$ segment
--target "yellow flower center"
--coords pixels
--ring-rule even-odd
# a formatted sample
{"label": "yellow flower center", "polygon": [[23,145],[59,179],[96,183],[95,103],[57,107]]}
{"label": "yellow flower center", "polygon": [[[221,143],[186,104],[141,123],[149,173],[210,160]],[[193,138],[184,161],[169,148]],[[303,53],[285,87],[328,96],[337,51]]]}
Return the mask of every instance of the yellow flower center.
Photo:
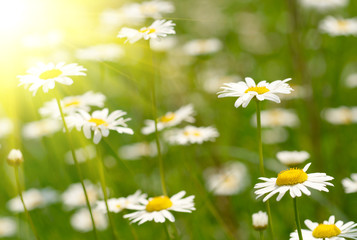
{"label": "yellow flower center", "polygon": [[95,123],[97,127],[98,126],[103,125],[105,126],[108,126],[108,124],[105,120],[96,118],[92,118],[88,120],[88,122]]}
{"label": "yellow flower center", "polygon": [[80,101],[75,99],[69,102],[64,104],[65,109],[66,107],[77,106],[80,104]]}
{"label": "yellow flower center", "polygon": [[61,70],[57,69],[50,69],[52,70],[48,70],[40,74],[39,78],[43,80],[46,80],[55,78],[60,76],[63,72]]}
{"label": "yellow flower center", "polygon": [[169,208],[173,205],[172,202],[169,197],[165,196],[158,196],[160,197],[155,197],[150,200],[146,206],[146,211],[151,212],[164,210]]}
{"label": "yellow flower center", "polygon": [[276,183],[278,186],[289,185],[293,185],[305,182],[308,178],[307,174],[302,170],[300,169],[288,169],[290,170],[286,170],[279,173],[277,178]]}
{"label": "yellow flower center", "polygon": [[313,237],[318,238],[329,238],[337,236],[341,233],[341,230],[334,224],[319,224],[313,231],[312,233]]}
{"label": "yellow flower center", "polygon": [[166,114],[166,115],[159,118],[159,121],[165,123],[167,123],[175,119],[175,114],[173,113],[170,113]]}
{"label": "yellow flower center", "polygon": [[259,94],[263,94],[270,91],[269,89],[264,86],[265,87],[251,87],[246,90],[245,93],[248,93],[250,91],[254,91],[258,93]]}
{"label": "yellow flower center", "polygon": [[156,29],[152,28],[144,28],[140,30],[139,31],[139,32],[144,33],[150,34],[156,32]]}
{"label": "yellow flower center", "polygon": [[348,26],[348,22],[344,20],[338,20],[337,25],[338,23],[338,28],[342,30],[346,30]]}
{"label": "yellow flower center", "polygon": [[187,136],[191,136],[189,135],[197,137],[201,136],[201,133],[199,131],[193,130],[195,131],[184,131],[184,135]]}

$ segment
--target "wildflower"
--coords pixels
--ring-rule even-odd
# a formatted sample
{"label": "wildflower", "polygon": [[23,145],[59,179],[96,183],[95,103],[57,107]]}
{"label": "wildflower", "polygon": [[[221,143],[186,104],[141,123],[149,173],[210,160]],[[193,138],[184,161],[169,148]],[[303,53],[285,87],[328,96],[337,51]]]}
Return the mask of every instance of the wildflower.
{"label": "wildflower", "polygon": [[15,235],[17,229],[17,225],[15,220],[11,218],[7,217],[1,217],[0,220],[0,236],[1,238],[6,237],[10,237],[14,235]]}
{"label": "wildflower", "polygon": [[[141,202],[146,200],[148,194],[144,194],[139,190],[134,193],[135,194],[130,195],[127,197],[116,198],[108,199],[108,207],[110,212],[118,213],[125,209],[126,209],[132,205],[135,205],[140,203]],[[107,212],[106,206],[104,201],[99,201],[98,200],[96,209],[97,209],[105,213]]]}
{"label": "wildflower", "polygon": [[1,118],[0,121],[0,138],[3,138],[10,134],[13,130],[13,123],[10,119],[6,118]]}
{"label": "wildflower", "polygon": [[17,149],[12,149],[8,155],[7,159],[7,163],[12,166],[18,166],[24,161],[23,156],[21,151]]}
{"label": "wildflower", "polygon": [[326,109],[322,112],[322,116],[330,123],[333,124],[338,125],[342,124],[345,125],[357,122],[357,107],[353,107],[341,106],[342,107],[334,108],[330,108]]}
{"label": "wildflower", "polygon": [[210,126],[208,127],[197,127],[189,125],[190,126],[187,126],[182,129],[174,129],[170,130],[165,133],[165,138],[170,144],[177,145],[200,144],[201,144],[206,141],[214,141],[219,135],[219,134],[216,128]]}
{"label": "wildflower", "polygon": [[345,85],[349,88],[353,88],[357,87],[357,73],[353,73],[349,75],[348,75],[345,81]]}
{"label": "wildflower", "polygon": [[148,27],[144,27],[139,30],[134,29],[125,27],[121,29],[117,36],[119,38],[128,38],[125,42],[129,41],[131,44],[136,42],[143,38],[145,40],[165,37],[170,34],[175,34],[175,32],[174,28],[175,24],[170,20],[169,21],[163,20],[155,20],[152,25]]}
{"label": "wildflower", "polygon": [[175,47],[177,43],[177,39],[174,37],[167,37],[163,38],[159,38],[151,39],[150,42],[150,48],[155,51],[162,52],[167,51]]}
{"label": "wildflower", "polygon": [[[68,210],[70,210],[77,207],[81,207],[86,205],[86,200],[84,192],[82,187],[80,183],[74,183],[76,184],[71,184],[67,189],[62,195],[62,199],[63,203]],[[90,204],[94,204],[99,198],[101,192],[99,187],[95,185],[94,185],[88,180],[84,180],[84,184],[86,188],[87,193]]]}
{"label": "wildflower", "polygon": [[284,196],[287,191],[290,191],[290,196],[293,198],[302,196],[302,193],[309,196],[311,193],[307,187],[322,191],[328,192],[327,185],[332,186],[334,185],[328,182],[334,178],[329,176],[324,173],[315,173],[307,174],[306,172],[311,164],[310,162],[302,169],[297,168],[293,168],[283,171],[279,173],[277,178],[268,178],[262,177],[258,179],[265,181],[262,183],[257,183],[254,188],[259,190],[254,191],[258,198],[266,194],[267,194],[263,200],[264,202],[277,193],[279,194],[276,200],[279,201]]}
{"label": "wildflower", "polygon": [[204,171],[204,177],[206,182],[206,186],[208,190],[212,192],[216,195],[224,196],[233,195],[243,191],[247,183],[246,178],[247,180],[247,169],[244,164],[237,162],[226,162],[222,167],[218,168],[209,168]]}
{"label": "wildflower", "polygon": [[246,77],[245,82],[241,81],[236,83],[226,83],[224,87],[220,87],[224,90],[218,93],[218,98],[229,97],[238,97],[235,103],[235,107],[237,108],[242,105],[243,108],[247,107],[252,98],[256,97],[257,100],[262,101],[266,99],[280,104],[280,98],[275,94],[290,94],[293,89],[286,82],[291,81],[291,77],[282,81],[281,80],[277,80],[271,83],[267,83],[266,81],[261,81],[256,85],[252,78]]}
{"label": "wildflower", "polygon": [[[305,220],[305,224],[308,228],[308,230],[302,229],[303,240],[314,240],[318,239],[323,240],[336,240],[357,239],[357,227],[356,229],[357,224],[351,221],[344,224],[343,221],[339,221],[335,222],[335,216],[330,216],[329,220],[322,223],[313,222],[310,220]],[[290,240],[300,240],[296,231],[290,234]]]}
{"label": "wildflower", "polygon": [[339,7],[343,7],[347,5],[349,1],[347,0],[300,0],[300,4],[305,7],[307,8],[311,8],[319,10],[324,11],[331,9],[335,9]]}
{"label": "wildflower", "polygon": [[[93,227],[90,214],[88,209],[84,208],[82,208],[73,214],[70,220],[70,222],[73,228],[78,231],[83,232],[87,232],[92,231]],[[95,225],[97,230],[104,230],[108,227],[108,222],[107,218],[104,213],[93,208],[92,212],[94,220]]]}
{"label": "wildflower", "polygon": [[[90,111],[91,107],[98,107],[102,108],[106,99],[105,95],[101,93],[96,93],[89,91],[81,95],[73,96],[69,96],[64,98],[60,101],[64,115],[69,115],[75,113],[77,110]],[[43,107],[39,109],[39,113],[44,117],[59,118],[60,116],[60,112],[57,103],[56,99],[54,99],[45,103]]]}
{"label": "wildflower", "polygon": [[153,221],[163,223],[167,219],[172,222],[176,221],[174,217],[170,211],[183,212],[191,213],[195,209],[193,199],[194,201],[194,195],[184,198],[183,197],[186,193],[185,191],[181,191],[170,198],[167,196],[160,196],[151,198],[147,200],[143,200],[140,204],[130,206],[130,209],[138,211],[128,214],[124,215],[124,218],[129,218],[133,223],[138,222],[139,225],[145,222],[149,221]]}
{"label": "wildflower", "polygon": [[129,145],[127,145],[120,147],[119,152],[118,150],[119,155],[122,159],[129,160],[135,160],[139,159],[143,157],[153,157],[157,155],[157,149],[155,141],[150,143],[146,142],[138,142],[140,143],[136,143]]}
{"label": "wildflower", "polygon": [[[189,104],[182,107],[176,111],[174,112],[169,112],[162,116],[157,119],[158,123],[157,124],[158,131],[160,131],[166,128],[178,125],[179,124],[184,121],[191,123],[193,123],[195,120],[193,116],[195,113],[194,109],[192,104]],[[141,132],[146,135],[155,132],[155,121],[153,120],[145,120],[145,124],[146,126],[142,128]]]}
{"label": "wildflower", "polygon": [[124,55],[124,51],[119,45],[115,44],[102,44],[100,45],[93,46],[86,48],[77,50],[76,55],[77,58],[82,60],[97,61],[109,61],[113,62],[119,59]]}
{"label": "wildflower", "polygon": [[288,139],[289,135],[288,131],[282,127],[274,127],[276,128],[267,129],[263,129],[262,134],[262,142],[266,144],[273,144],[285,142]]}
{"label": "wildflower", "polygon": [[331,36],[345,36],[352,35],[356,36],[357,34],[357,18],[346,19],[340,18],[335,18],[331,16],[329,16],[322,20],[319,27],[321,31],[330,35]]}
{"label": "wildflower", "polygon": [[129,118],[124,120],[123,116],[126,115],[126,112],[119,110],[117,110],[109,114],[109,110],[107,108],[100,110],[94,111],[91,115],[85,111],[79,110],[78,113],[67,117],[66,120],[69,128],[76,127],[79,132],[82,128],[84,134],[86,138],[90,139],[92,135],[91,132],[94,131],[93,141],[96,145],[99,143],[102,137],[108,137],[110,130],[114,130],[121,134],[124,133],[132,135],[134,133],[132,129],[128,128],[126,122],[132,119]]}
{"label": "wildflower", "polygon": [[174,5],[171,2],[158,0],[153,0],[155,1],[148,1],[142,2],[139,6],[140,11],[143,16],[146,17],[157,18],[161,18],[162,16],[162,14],[169,13],[173,13],[175,9]]}
{"label": "wildflower", "polygon": [[[82,163],[88,161],[86,160],[94,159],[96,156],[96,150],[94,146],[93,145],[89,145],[82,148],[77,149],[76,148],[75,153],[78,163]],[[65,154],[65,156],[66,162],[69,164],[74,164],[73,156],[71,151],[70,151]]]}
{"label": "wildflower", "polygon": [[[294,110],[277,108],[276,109],[268,110],[261,111],[261,126],[264,127],[295,127],[299,125],[299,119],[295,111]],[[255,126],[256,124],[256,115],[254,114],[251,121]]]}
{"label": "wildflower", "polygon": [[298,165],[304,162],[308,159],[310,158],[310,154],[308,152],[304,151],[279,151],[276,156],[279,161],[283,164],[289,167],[293,167]]}
{"label": "wildflower", "polygon": [[259,211],[259,212],[252,215],[252,221],[254,229],[261,231],[267,228],[268,224],[268,216],[266,212]]}
{"label": "wildflower", "polygon": [[200,55],[211,54],[217,52],[221,49],[223,45],[221,41],[217,39],[213,38],[209,39],[201,39],[193,40],[187,43],[183,46],[183,52],[191,56],[196,56]]}
{"label": "wildflower", "polygon": [[24,125],[22,132],[23,132],[23,136],[28,139],[35,139],[40,138],[44,136],[47,136],[54,133],[58,131],[62,128],[61,122],[55,119],[44,119],[37,121],[28,123]]}
{"label": "wildflower", "polygon": [[[23,197],[27,210],[32,210],[38,208],[42,208],[50,204],[54,203],[58,201],[58,192],[50,188],[39,189],[35,189],[33,188],[23,192]],[[20,197],[15,197],[7,202],[7,206],[10,211],[15,212],[23,212],[24,210]]]}
{"label": "wildflower", "polygon": [[345,178],[342,180],[342,184],[345,190],[345,193],[353,193],[357,192],[357,175],[356,173],[352,173],[354,174],[351,174],[351,179],[347,178]]}
{"label": "wildflower", "polygon": [[41,86],[43,90],[46,94],[50,89],[54,89],[56,82],[66,85],[72,85],[73,81],[69,76],[83,76],[87,75],[83,71],[87,70],[81,66],[78,66],[76,63],[68,64],[67,65],[63,62],[57,64],[51,63],[48,64],[40,63],[35,67],[31,68],[27,71],[28,75],[17,76],[21,80],[19,85],[25,85],[27,88],[30,84],[29,90],[35,95],[38,90]]}

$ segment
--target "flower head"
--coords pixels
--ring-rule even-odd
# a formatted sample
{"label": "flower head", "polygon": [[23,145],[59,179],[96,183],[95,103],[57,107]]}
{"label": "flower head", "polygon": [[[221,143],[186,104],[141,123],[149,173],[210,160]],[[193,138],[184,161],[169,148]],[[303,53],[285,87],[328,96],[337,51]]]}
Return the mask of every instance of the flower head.
{"label": "flower head", "polygon": [[[81,184],[79,183],[73,183],[75,184],[71,184],[61,196],[63,203],[68,210],[70,210],[77,207],[81,207],[86,205],[86,200],[84,192]],[[92,184],[89,180],[85,180],[84,182],[90,204],[94,204],[98,199],[100,195],[101,192],[98,186]]]}
{"label": "flower head", "polygon": [[307,8],[312,8],[323,11],[331,9],[334,9],[339,7],[343,7],[347,5],[349,1],[350,0],[300,0],[300,4]]}
{"label": "flower head", "polygon": [[[110,212],[118,213],[125,209],[129,208],[130,210],[130,206],[133,205],[140,204],[140,202],[145,201],[147,197],[147,194],[144,194],[139,190],[133,194],[128,196],[129,197],[114,198],[108,199],[108,207]],[[97,209],[105,213],[107,212],[106,206],[104,201],[99,201],[98,200],[96,209]]]}
{"label": "flower head", "polygon": [[41,119],[41,120],[28,123],[26,123],[22,130],[23,134],[24,137],[28,139],[35,139],[52,134],[60,130],[62,126],[60,121],[56,119]]}
{"label": "flower head", "polygon": [[[340,240],[353,239],[357,239],[357,223],[351,221],[344,224],[343,221],[335,221],[335,216],[330,216],[329,220],[322,223],[313,222],[309,220],[305,220],[305,224],[308,228],[308,230],[302,229],[303,240]],[[290,234],[290,240],[299,240],[297,231]]]}
{"label": "flower head", "polygon": [[315,173],[307,174],[306,172],[311,164],[312,163],[308,163],[303,169],[293,168],[283,171],[279,173],[277,178],[268,178],[262,177],[258,179],[265,181],[262,183],[257,183],[254,188],[259,190],[254,191],[258,198],[266,194],[267,194],[263,200],[264,202],[277,193],[279,193],[277,200],[278,202],[284,196],[287,191],[290,191],[290,196],[293,198],[302,196],[302,193],[309,196],[311,193],[307,187],[322,191],[328,192],[327,185],[332,186],[334,185],[329,182],[334,178],[329,176],[324,173]]}
{"label": "flower head", "polygon": [[280,162],[289,167],[293,167],[299,165],[299,164],[305,162],[308,158],[309,160],[310,155],[308,152],[304,151],[282,151],[277,153],[277,158]]}
{"label": "flower head", "polygon": [[252,215],[252,223],[255,230],[261,231],[267,228],[268,222],[268,216],[266,212],[259,211],[259,212]]}
{"label": "flower head", "polygon": [[7,159],[7,163],[12,166],[18,166],[24,161],[23,156],[21,151],[17,149],[12,149],[8,155]]}
{"label": "flower head", "polygon": [[345,193],[353,193],[357,192],[357,175],[356,173],[352,173],[354,174],[351,174],[351,179],[347,178],[345,178],[342,180],[342,184],[345,190]]}
{"label": "flower head", "polygon": [[[70,222],[73,228],[76,230],[80,232],[88,232],[92,230],[93,228],[90,214],[88,209],[84,208],[83,208],[81,209],[80,209],[72,215]],[[108,222],[107,218],[104,213],[93,208],[92,212],[94,220],[95,225],[98,231],[99,230],[104,230],[108,227]]]}
{"label": "flower head", "polygon": [[[261,111],[261,126],[264,127],[295,127],[299,125],[299,119],[295,111],[290,109],[275,108],[275,109]],[[253,122],[256,126],[256,113],[252,118],[252,124]]]}
{"label": "flower head", "polygon": [[280,104],[280,98],[277,94],[290,94],[293,89],[286,83],[292,79],[290,78],[283,80],[277,80],[271,83],[267,83],[266,81],[261,81],[256,85],[252,78],[246,77],[245,82],[241,81],[236,83],[227,83],[222,87],[223,91],[217,93],[219,98],[228,97],[238,97],[235,103],[235,107],[237,108],[242,105],[243,108],[247,107],[252,98],[256,97],[256,99],[260,101],[267,100],[273,101]]}
{"label": "flower head", "polygon": [[73,81],[69,76],[84,76],[87,74],[83,72],[87,70],[81,66],[79,66],[75,63],[70,64],[66,64],[63,62],[57,64],[51,63],[48,64],[40,63],[35,67],[31,68],[27,71],[28,75],[17,76],[21,80],[19,85],[25,85],[25,87],[30,86],[29,91],[33,92],[34,96],[38,90],[41,86],[43,90],[46,94],[50,89],[54,89],[56,82],[66,85],[72,85]]}
{"label": "flower head", "polygon": [[163,20],[155,20],[152,25],[148,27],[144,27],[139,30],[134,29],[125,27],[120,30],[117,36],[119,38],[127,38],[126,42],[129,41],[129,43],[134,43],[138,41],[143,38],[144,40],[155,39],[165,37],[170,34],[174,34],[176,33],[174,29],[175,24],[170,20],[169,21]]}
{"label": "flower head", "polygon": [[160,196],[151,198],[147,200],[143,200],[140,204],[130,206],[130,209],[138,211],[128,214],[124,215],[124,218],[129,218],[133,223],[138,222],[139,225],[145,222],[149,221],[153,221],[163,223],[167,219],[172,222],[176,221],[174,217],[170,211],[183,212],[191,213],[195,209],[193,199],[194,201],[194,195],[184,198],[183,197],[186,193],[185,191],[181,191],[170,198],[167,196]]}
{"label": "flower head", "polygon": [[183,50],[187,55],[194,56],[209,54],[211,54],[217,52],[221,49],[223,45],[221,41],[217,39],[213,38],[209,39],[201,39],[193,40],[187,43],[183,46]]}
{"label": "flower head", "polygon": [[128,160],[137,160],[142,158],[143,157],[153,157],[157,155],[157,150],[156,143],[154,142],[139,142],[137,143],[132,144],[128,145],[125,145],[119,148],[118,152],[120,157],[123,159]]}
{"label": "flower head", "polygon": [[82,128],[86,138],[91,139],[92,135],[91,132],[94,131],[93,141],[96,145],[99,143],[102,137],[108,137],[110,130],[114,130],[121,134],[124,133],[132,135],[134,133],[132,129],[128,128],[126,122],[130,120],[130,118],[126,119],[122,116],[126,115],[126,112],[119,110],[117,110],[109,114],[109,110],[106,108],[104,109],[95,111],[91,114],[81,110],[79,110],[77,114],[74,114],[66,118],[66,122],[68,123],[68,127],[71,128],[76,127],[79,132]]}
{"label": "flower head", "polygon": [[337,125],[346,125],[357,122],[357,107],[353,107],[342,106],[335,108],[331,108],[325,109],[322,113],[322,115],[329,123]]}
{"label": "flower head", "polygon": [[116,44],[100,44],[102,45],[97,45],[82,49],[77,50],[76,55],[77,58],[82,60],[97,61],[115,61],[122,57],[124,53],[123,49],[118,45]]}
{"label": "flower head", "polygon": [[321,31],[328,34],[332,36],[345,36],[352,35],[357,36],[357,18],[347,19],[339,18],[335,18],[331,16],[329,16],[322,20],[322,21],[319,26]]}
{"label": "flower head", "polygon": [[11,218],[7,217],[1,217],[0,220],[0,236],[1,238],[6,237],[10,237],[14,235],[15,235],[17,228],[17,224],[15,220]]}
{"label": "flower head", "polygon": [[199,144],[202,144],[203,142],[210,141],[214,141],[219,135],[219,134],[216,128],[212,127],[197,127],[189,125],[190,126],[187,126],[182,129],[176,129],[168,130],[165,134],[165,138],[170,144],[177,145]]}

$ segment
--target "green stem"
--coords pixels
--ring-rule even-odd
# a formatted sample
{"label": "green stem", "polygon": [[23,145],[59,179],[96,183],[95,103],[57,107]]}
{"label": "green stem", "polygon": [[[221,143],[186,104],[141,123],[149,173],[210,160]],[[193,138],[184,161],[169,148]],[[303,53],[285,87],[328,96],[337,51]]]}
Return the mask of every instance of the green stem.
{"label": "green stem", "polygon": [[[262,135],[261,118],[261,110],[260,101],[256,99],[256,111],[257,131],[258,142],[259,156],[259,163],[260,173],[262,177],[265,177],[265,171],[263,153]],[[266,202],[266,208],[269,220],[269,227],[272,239],[274,239],[273,223],[272,218],[271,212],[269,198]]]}
{"label": "green stem", "polygon": [[87,207],[89,211],[92,223],[93,228],[93,232],[96,240],[98,240],[97,232],[95,223],[93,215],[88,196],[84,182],[83,178],[78,161],[76,157],[75,151],[73,146],[71,137],[66,123],[65,120],[59,97],[56,94],[55,96],[60,113],[65,130],[65,131],[67,138],[68,143],[69,143],[72,156],[73,159],[76,167],[77,173],[80,179],[80,180],[84,193],[87,206]]}
{"label": "green stem", "polygon": [[106,207],[107,212],[111,230],[112,231],[113,239],[117,239],[117,235],[115,229],[114,223],[112,218],[111,213],[109,210],[108,201],[107,189],[106,184],[104,172],[104,168],[103,166],[101,150],[99,145],[96,145],[97,151],[97,166],[99,174],[100,180],[100,182],[104,198],[104,202]]}
{"label": "green stem", "polygon": [[23,197],[20,183],[18,170],[18,166],[14,166],[14,170],[15,174],[16,183],[19,194],[24,210],[25,213],[27,217],[33,232],[37,240],[39,240],[40,239],[37,231],[35,227],[31,217],[29,213],[27,208],[26,207]]}
{"label": "green stem", "polygon": [[293,202],[295,215],[295,219],[297,228],[298,236],[299,236],[299,240],[303,240],[301,228],[298,212],[297,202],[297,198],[295,198],[297,197],[293,198]]}
{"label": "green stem", "polygon": [[263,231],[259,231],[260,236],[260,240],[264,240],[264,232]]}

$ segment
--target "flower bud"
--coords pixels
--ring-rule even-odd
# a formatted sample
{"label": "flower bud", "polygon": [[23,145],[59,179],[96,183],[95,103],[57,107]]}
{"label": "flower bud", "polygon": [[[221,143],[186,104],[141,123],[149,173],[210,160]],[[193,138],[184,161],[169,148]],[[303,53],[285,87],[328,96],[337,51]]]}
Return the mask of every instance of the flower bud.
{"label": "flower bud", "polygon": [[24,161],[23,156],[20,150],[16,149],[12,149],[9,154],[7,158],[7,163],[11,166],[18,166]]}
{"label": "flower bud", "polygon": [[268,216],[266,212],[259,211],[259,212],[252,215],[252,220],[254,229],[260,231],[261,231],[267,228],[268,224]]}

